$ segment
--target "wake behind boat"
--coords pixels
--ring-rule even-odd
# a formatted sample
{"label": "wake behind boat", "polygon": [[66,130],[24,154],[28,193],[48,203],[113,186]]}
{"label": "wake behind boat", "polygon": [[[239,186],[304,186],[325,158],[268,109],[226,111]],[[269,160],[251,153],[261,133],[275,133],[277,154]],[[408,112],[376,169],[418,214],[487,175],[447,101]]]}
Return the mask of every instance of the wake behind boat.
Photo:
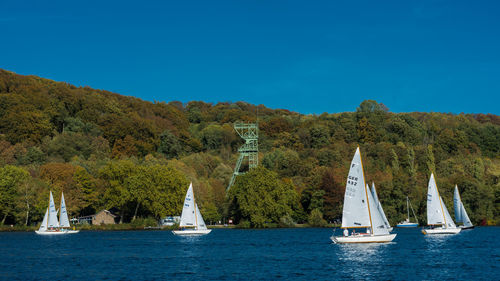
{"label": "wake behind boat", "polygon": [[182,211],[180,223],[180,230],[173,230],[172,232],[176,235],[204,235],[210,233],[212,229],[207,229],[206,225],[195,201],[194,193],[193,188],[191,183],[186,194]]}
{"label": "wake behind boat", "polygon": [[427,222],[430,227],[422,230],[423,235],[430,234],[457,234],[462,230],[456,226],[451,217],[439,193],[434,177],[433,173],[432,173],[429,181],[427,197]]}
{"label": "wake behind boat", "polygon": [[[347,180],[344,201],[342,223],[342,227],[344,230],[344,236],[332,236],[331,239],[334,243],[381,243],[393,241],[397,234],[390,234],[387,226],[385,225],[383,217],[378,207],[375,203],[372,193],[368,191],[365,181],[360,151],[358,147],[352,160]],[[367,229],[364,233],[355,232],[355,228]],[[349,229],[353,229],[350,234]]]}
{"label": "wake behind boat", "polygon": [[462,230],[469,229],[475,228],[474,227],[468,216],[464,206],[461,200],[457,184],[455,187],[454,196],[454,205],[455,219],[457,223],[462,223],[464,224],[459,226]]}

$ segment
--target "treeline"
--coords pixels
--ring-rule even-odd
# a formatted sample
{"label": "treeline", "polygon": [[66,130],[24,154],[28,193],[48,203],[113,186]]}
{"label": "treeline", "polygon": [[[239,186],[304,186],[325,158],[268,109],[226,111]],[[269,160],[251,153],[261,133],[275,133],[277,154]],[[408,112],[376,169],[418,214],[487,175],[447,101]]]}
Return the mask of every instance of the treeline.
{"label": "treeline", "polygon": [[[204,217],[209,222],[231,219],[243,226],[260,227],[308,222],[314,226],[341,219],[343,196],[349,165],[356,147],[360,144],[367,181],[374,181],[386,214],[392,224],[404,219],[406,211],[406,195],[410,197],[421,221],[425,221],[427,180],[432,170],[436,173],[438,187],[447,205],[452,206],[453,186],[457,184],[461,192],[463,202],[475,224],[500,224],[500,116],[490,114],[391,113],[387,107],[374,101],[364,101],[355,111],[335,114],[305,115],[285,110],[275,110],[242,102],[214,104],[196,101],[185,104],[178,102],[149,102],[108,92],[0,70],[0,222],[7,224],[36,224],[41,220],[47,204],[49,188],[55,193],[57,206],[63,190],[71,216],[88,215],[105,208],[116,212],[124,223],[139,217],[160,217],[180,214],[184,194],[191,180]],[[226,188],[236,161],[238,148],[243,142],[231,127],[236,120],[256,122],[257,111],[259,126],[260,167],[240,177],[226,195]]]}

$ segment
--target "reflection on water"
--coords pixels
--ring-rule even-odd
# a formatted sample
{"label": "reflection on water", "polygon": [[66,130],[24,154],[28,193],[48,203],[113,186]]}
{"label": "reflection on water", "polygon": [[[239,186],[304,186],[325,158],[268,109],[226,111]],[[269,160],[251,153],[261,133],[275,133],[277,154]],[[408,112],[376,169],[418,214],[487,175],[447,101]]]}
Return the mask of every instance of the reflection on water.
{"label": "reflection on water", "polygon": [[95,280],[390,280],[453,280],[459,278],[463,280],[498,280],[500,249],[500,227],[475,228],[467,233],[452,235],[423,235],[419,229],[394,229],[398,235],[392,243],[374,244],[334,244],[330,241],[331,229],[214,230],[210,235],[198,237],[180,237],[166,231],[150,231],[82,232],[74,236],[68,236],[60,239],[40,237],[33,233],[0,233],[0,280]]}
{"label": "reflection on water", "polygon": [[371,260],[376,257],[382,252],[386,249],[389,243],[362,243],[360,244],[337,244],[339,251],[338,256],[339,260],[362,262]]}
{"label": "reflection on water", "polygon": [[424,240],[426,243],[424,244],[427,250],[431,252],[442,252],[447,243],[457,234],[454,235],[450,234],[434,234],[432,235],[422,235],[424,236]]}
{"label": "reflection on water", "polygon": [[392,242],[390,243],[373,243],[351,244],[336,244],[337,248],[337,258],[340,263],[337,269],[342,277],[350,276],[353,278],[370,279],[379,274],[384,270],[382,265],[386,262],[385,255],[390,244],[396,244]]}

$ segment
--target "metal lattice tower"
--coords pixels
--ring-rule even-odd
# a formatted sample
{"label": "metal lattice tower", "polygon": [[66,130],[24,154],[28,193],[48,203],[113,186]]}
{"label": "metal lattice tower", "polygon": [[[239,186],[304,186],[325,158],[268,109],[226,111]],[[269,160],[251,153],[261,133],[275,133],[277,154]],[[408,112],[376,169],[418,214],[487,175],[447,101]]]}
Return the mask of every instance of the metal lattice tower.
{"label": "metal lattice tower", "polygon": [[232,177],[228,186],[227,189],[228,191],[233,184],[236,178],[239,174],[243,174],[245,172],[240,172],[241,165],[245,158],[248,158],[249,169],[252,169],[258,166],[258,123],[249,123],[237,122],[233,125],[235,130],[239,135],[239,136],[245,140],[245,144],[244,144],[238,149],[239,155]]}

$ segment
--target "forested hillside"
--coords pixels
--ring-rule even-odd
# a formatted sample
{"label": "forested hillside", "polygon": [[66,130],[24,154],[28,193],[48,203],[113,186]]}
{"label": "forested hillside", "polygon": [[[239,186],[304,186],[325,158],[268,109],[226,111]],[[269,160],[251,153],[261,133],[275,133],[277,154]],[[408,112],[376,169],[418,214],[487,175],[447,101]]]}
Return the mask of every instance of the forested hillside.
{"label": "forested hillside", "polygon": [[[438,186],[447,206],[451,210],[454,185],[458,185],[465,206],[473,222],[477,224],[500,224],[500,116],[490,114],[392,113],[383,104],[368,100],[350,112],[315,115],[305,115],[280,109],[275,110],[242,102],[223,102],[216,104],[194,101],[185,104],[175,101],[154,103],[113,93],[0,70],[0,222],[7,224],[35,224],[40,222],[47,206],[49,189],[53,191],[58,206],[62,189],[71,216],[89,215],[104,208],[114,210],[126,223],[137,217],[160,217],[180,214],[184,195],[189,183],[193,182],[198,203],[207,222],[231,218],[245,226],[261,227],[276,224],[289,225],[294,222],[322,224],[321,216],[330,222],[341,218],[343,196],[349,165],[356,147],[360,145],[367,182],[374,181],[386,214],[392,224],[404,219],[406,211],[406,195],[410,197],[421,221],[425,221],[427,183],[431,172],[435,172]],[[256,121],[257,111],[259,125],[260,167],[239,177],[229,192],[225,191],[237,158],[237,149],[243,142],[231,127],[235,121]]]}

